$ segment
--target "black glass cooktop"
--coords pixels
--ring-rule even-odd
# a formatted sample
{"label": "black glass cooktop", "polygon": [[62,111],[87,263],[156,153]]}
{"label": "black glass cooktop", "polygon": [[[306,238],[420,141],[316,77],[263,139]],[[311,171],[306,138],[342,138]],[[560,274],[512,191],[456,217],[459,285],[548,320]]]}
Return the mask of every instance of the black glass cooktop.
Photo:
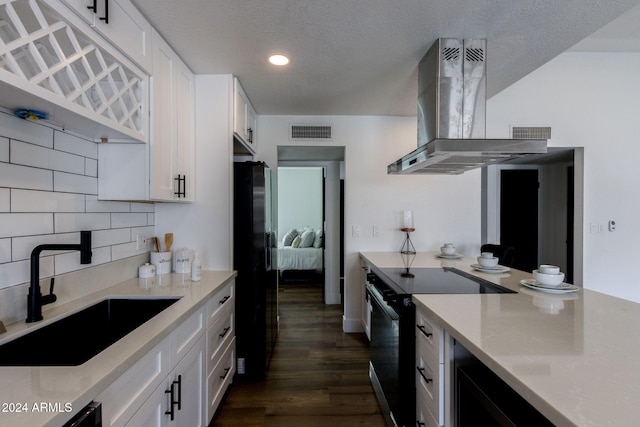
{"label": "black glass cooktop", "polygon": [[502,293],[515,293],[515,292],[483,279],[454,268],[412,268],[408,270],[405,268],[383,268],[379,270],[382,275],[381,279],[398,294],[459,294]]}

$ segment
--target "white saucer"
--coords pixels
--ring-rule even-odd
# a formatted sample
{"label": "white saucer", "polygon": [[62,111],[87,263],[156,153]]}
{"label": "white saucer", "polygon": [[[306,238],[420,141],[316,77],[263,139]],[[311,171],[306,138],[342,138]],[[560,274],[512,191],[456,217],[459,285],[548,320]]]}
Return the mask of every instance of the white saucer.
{"label": "white saucer", "polygon": [[439,253],[435,255],[439,258],[450,259],[459,259],[463,257],[463,255],[459,254],[452,254],[450,255],[448,254]]}
{"label": "white saucer", "polygon": [[550,286],[544,285],[533,279],[524,279],[519,282],[525,287],[543,292],[553,293],[558,294],[575,292],[579,290],[580,288],[574,285],[563,283],[557,286]]}
{"label": "white saucer", "polygon": [[490,267],[485,267],[478,264],[472,264],[471,267],[475,270],[485,273],[498,274],[505,273],[510,271],[510,269],[505,267],[500,266]]}

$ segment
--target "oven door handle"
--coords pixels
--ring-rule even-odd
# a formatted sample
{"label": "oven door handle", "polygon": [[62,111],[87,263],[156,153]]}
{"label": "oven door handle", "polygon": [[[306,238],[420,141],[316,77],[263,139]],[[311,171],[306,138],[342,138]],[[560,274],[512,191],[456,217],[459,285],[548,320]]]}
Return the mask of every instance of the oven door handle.
{"label": "oven door handle", "polygon": [[371,296],[373,301],[379,308],[381,312],[393,327],[396,328],[398,327],[399,319],[398,315],[384,300],[382,296],[378,290],[372,285],[368,283],[367,290]]}

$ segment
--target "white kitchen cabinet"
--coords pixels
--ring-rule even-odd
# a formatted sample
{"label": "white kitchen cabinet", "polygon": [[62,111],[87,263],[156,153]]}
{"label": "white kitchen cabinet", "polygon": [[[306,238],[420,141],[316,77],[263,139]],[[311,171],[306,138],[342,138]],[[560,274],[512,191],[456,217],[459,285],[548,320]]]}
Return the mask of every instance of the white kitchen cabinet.
{"label": "white kitchen cabinet", "polygon": [[369,283],[367,277],[368,273],[370,273],[370,267],[366,263],[362,262],[361,266],[362,270],[361,276],[362,288],[361,287],[363,305],[362,306],[362,317],[363,327],[366,335],[369,340],[371,339],[370,333],[371,331],[371,314],[373,310],[369,295],[366,288],[367,284]]}
{"label": "white kitchen cabinet", "polygon": [[152,72],[151,37],[151,25],[129,0],[62,0],[90,25],[115,46],[128,56],[148,73]]}
{"label": "white kitchen cabinet", "polygon": [[445,389],[444,358],[444,331],[430,316],[418,309],[416,313],[416,421],[418,426],[444,426]]}
{"label": "white kitchen cabinet", "polygon": [[257,115],[249,99],[237,78],[234,78],[234,124],[233,129],[234,133],[234,137],[238,138],[251,153],[255,154],[257,150]]}
{"label": "white kitchen cabinet", "polygon": [[149,146],[129,146],[122,144],[100,144],[99,149],[98,197],[102,200],[129,200],[175,202],[193,202],[195,198],[195,149],[194,76],[173,50],[160,36],[157,32],[153,30],[153,60],[151,124],[151,136]]}
{"label": "white kitchen cabinet", "polygon": [[0,36],[6,49],[0,49],[0,105],[8,110],[34,109],[48,113],[48,122],[98,141],[147,142],[149,137],[149,76],[120,52],[118,48],[98,34],[87,23],[58,0],[16,0],[0,3]]}

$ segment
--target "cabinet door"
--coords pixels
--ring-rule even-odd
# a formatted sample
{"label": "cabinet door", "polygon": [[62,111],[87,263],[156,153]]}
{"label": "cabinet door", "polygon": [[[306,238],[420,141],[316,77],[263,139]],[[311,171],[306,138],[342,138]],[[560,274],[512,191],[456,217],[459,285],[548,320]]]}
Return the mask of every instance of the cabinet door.
{"label": "cabinet door", "polygon": [[156,389],[146,402],[142,405],[131,419],[127,422],[126,427],[138,427],[142,426],[149,427],[168,427],[170,424],[170,416],[165,414],[166,409],[169,403],[169,395],[165,391],[164,384]]}
{"label": "cabinet door", "polygon": [[248,144],[252,149],[255,153],[257,150],[257,115],[253,107],[250,103],[247,103],[246,123],[246,130],[245,132]]}
{"label": "cabinet door", "polygon": [[180,380],[180,392],[178,398],[180,402],[179,410],[176,406],[175,426],[184,427],[198,427],[204,425],[204,388],[206,375],[204,371],[204,337],[202,337],[191,349],[180,362],[176,367],[173,376],[175,381]]}
{"label": "cabinet door", "polygon": [[237,78],[234,81],[234,132],[242,141],[246,142],[247,107],[248,101],[246,96]]}
{"label": "cabinet door", "polygon": [[195,119],[194,104],[195,96],[194,77],[190,70],[179,60],[177,65],[176,81],[175,114],[177,139],[176,141],[177,163],[177,169],[176,173],[184,177],[184,181],[180,184],[183,186],[184,196],[179,197],[178,200],[187,201],[195,201]]}
{"label": "cabinet door", "polygon": [[151,41],[151,25],[129,0],[61,0],[105,37],[117,48],[127,55],[146,71],[150,73],[152,68]]}

